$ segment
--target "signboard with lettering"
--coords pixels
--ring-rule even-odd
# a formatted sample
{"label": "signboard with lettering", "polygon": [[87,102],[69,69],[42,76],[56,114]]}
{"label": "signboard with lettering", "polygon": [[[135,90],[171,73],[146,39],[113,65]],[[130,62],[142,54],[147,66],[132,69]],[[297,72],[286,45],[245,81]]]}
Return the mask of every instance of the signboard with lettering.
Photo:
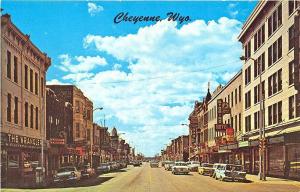
{"label": "signboard with lettering", "polygon": [[61,138],[50,138],[50,144],[53,145],[64,145],[65,143],[65,139]]}
{"label": "signboard with lettering", "polygon": [[222,124],[223,123],[223,119],[222,106],[222,101],[223,103],[222,99],[218,99],[217,102],[217,124]]}
{"label": "signboard with lettering", "polygon": [[230,114],[231,112],[231,110],[228,103],[227,102],[223,102],[222,105],[222,112],[223,116],[225,114]]}
{"label": "signboard with lettering", "polygon": [[13,134],[3,133],[2,131],[1,136],[1,145],[9,146],[14,147],[31,147],[36,148],[34,147],[40,148],[41,146],[41,139],[34,138],[23,136]]}
{"label": "signboard with lettering", "polygon": [[228,127],[226,130],[226,138],[227,142],[234,142],[234,129],[232,127]]}
{"label": "signboard with lettering", "polygon": [[224,133],[229,126],[228,124],[215,124],[215,130],[218,131],[224,131]]}

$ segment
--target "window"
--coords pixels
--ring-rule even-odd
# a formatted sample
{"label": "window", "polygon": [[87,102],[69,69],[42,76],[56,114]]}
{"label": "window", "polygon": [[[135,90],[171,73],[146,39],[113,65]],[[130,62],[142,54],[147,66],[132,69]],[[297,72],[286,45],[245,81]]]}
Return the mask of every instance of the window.
{"label": "window", "polygon": [[233,96],[233,92],[231,92],[231,107],[233,107],[234,101]]}
{"label": "window", "polygon": [[9,51],[7,51],[7,78],[11,79],[11,52]]}
{"label": "window", "polygon": [[87,129],[87,140],[90,141],[90,129]]}
{"label": "window", "polygon": [[295,118],[295,96],[291,96],[290,98],[289,96],[289,119],[291,119]]}
{"label": "window", "polygon": [[7,95],[7,121],[10,122],[11,122],[11,95],[9,92]]}
{"label": "window", "polygon": [[245,118],[245,124],[246,132],[252,131],[251,130],[251,115],[250,115],[246,117]]}
{"label": "window", "polygon": [[35,73],[35,94],[38,95],[38,75],[39,74]]}
{"label": "window", "polygon": [[249,84],[251,81],[251,66],[249,66],[245,71],[245,85]]}
{"label": "window", "polygon": [[260,49],[261,45],[265,42],[265,25],[261,25],[263,26],[258,30],[254,36],[254,51],[256,51],[259,47]]}
{"label": "window", "polygon": [[249,41],[249,42],[245,44],[244,50],[245,52],[245,56],[247,60],[251,57],[251,41]]}
{"label": "window", "polygon": [[271,45],[268,49],[268,66],[270,66],[277,61],[282,57],[282,37],[279,37],[278,40],[273,43],[273,45]]}
{"label": "window", "polygon": [[45,78],[41,77],[41,92],[42,98],[44,95],[44,79]]}
{"label": "window", "polygon": [[300,7],[300,3],[299,0],[289,0],[289,6],[288,4],[289,8],[289,15],[291,15],[295,10],[299,5]]}
{"label": "window", "polygon": [[235,104],[237,104],[237,87],[235,90]]}
{"label": "window", "polygon": [[79,138],[80,136],[80,124],[78,123],[76,123],[76,137]]}
{"label": "window", "polygon": [[279,102],[269,106],[268,109],[269,118],[268,120],[268,124],[271,125],[282,122],[282,101]]}
{"label": "window", "polygon": [[289,49],[290,51],[293,47],[294,49],[295,36],[295,32],[294,25],[292,25],[289,29]]}
{"label": "window", "polygon": [[33,71],[34,70],[30,69],[30,91],[33,92]]}
{"label": "window", "polygon": [[282,69],[279,70],[268,78],[268,96],[270,96],[282,90]]}
{"label": "window", "polygon": [[36,116],[35,117],[35,122],[36,128],[38,131],[38,123],[39,111],[37,106],[35,109]]}
{"label": "window", "polygon": [[239,102],[241,102],[241,84],[239,87],[239,94],[238,92],[239,96]]}
{"label": "window", "polygon": [[26,64],[24,67],[25,73],[24,77],[25,79],[25,88],[28,89],[28,67]]}
{"label": "window", "polygon": [[25,127],[28,127],[28,102],[25,102]]}
{"label": "window", "polygon": [[14,110],[14,123],[17,124],[18,124],[18,97],[15,97],[14,100],[15,109]]}
{"label": "window", "polygon": [[228,107],[230,104],[230,95],[228,95]]}
{"label": "window", "polygon": [[238,127],[237,120],[237,115],[235,115],[235,120],[234,129],[236,133],[237,131],[237,125]]}
{"label": "window", "polygon": [[30,128],[33,128],[33,122],[34,108],[32,104],[31,103],[30,110]]}
{"label": "window", "polygon": [[75,112],[78,113],[80,112],[80,106],[79,101],[75,101]]}
{"label": "window", "polygon": [[259,118],[260,112],[258,111],[254,113],[254,129],[258,129],[259,128],[260,116]]}
{"label": "window", "polygon": [[282,6],[281,3],[268,19],[268,37],[270,37],[279,27],[280,25],[281,27],[282,21]]}
{"label": "window", "polygon": [[251,91],[248,91],[245,95],[245,109],[248,109],[251,105]]}
{"label": "window", "polygon": [[[254,87],[254,104],[257,104],[260,100],[260,84],[258,84],[258,85]],[[265,87],[265,81],[263,81],[262,84],[262,97],[264,100],[265,96],[265,89],[264,91]]]}
{"label": "window", "polygon": [[239,113],[239,131],[241,131],[241,113]]}
{"label": "window", "polygon": [[292,60],[289,64],[289,85],[295,84],[294,83],[294,77],[295,79],[294,74],[294,63]]}
{"label": "window", "polygon": [[18,83],[18,59],[15,55],[14,57],[14,82],[17,83]]}
{"label": "window", "polygon": [[[259,58],[255,60],[254,65],[254,78],[256,78],[259,74],[260,76],[260,69],[262,73],[263,72],[265,71],[265,53],[262,54],[258,57]],[[260,68],[261,66],[261,70]]]}

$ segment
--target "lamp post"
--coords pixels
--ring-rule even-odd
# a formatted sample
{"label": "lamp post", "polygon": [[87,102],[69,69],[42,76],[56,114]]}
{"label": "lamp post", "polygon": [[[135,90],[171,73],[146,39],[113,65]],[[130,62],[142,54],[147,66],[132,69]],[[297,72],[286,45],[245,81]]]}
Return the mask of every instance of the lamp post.
{"label": "lamp post", "polygon": [[[93,145],[93,134],[94,126],[90,132],[90,155],[91,153],[90,160],[90,166],[92,169],[93,165],[93,147],[92,149]],[[103,107],[98,107],[94,109],[93,108],[93,112],[97,110],[103,110]]]}
{"label": "lamp post", "polygon": [[[259,99],[260,109],[258,117],[259,125],[259,136],[260,140],[259,145],[259,179],[264,181],[266,180],[265,169],[266,158],[265,157],[265,140],[266,142],[265,133],[265,125],[264,106],[264,99],[262,93],[262,63],[259,63],[259,82],[260,80],[259,89]],[[241,56],[240,59],[244,61],[250,59],[255,62],[256,62],[256,60],[250,57]]]}

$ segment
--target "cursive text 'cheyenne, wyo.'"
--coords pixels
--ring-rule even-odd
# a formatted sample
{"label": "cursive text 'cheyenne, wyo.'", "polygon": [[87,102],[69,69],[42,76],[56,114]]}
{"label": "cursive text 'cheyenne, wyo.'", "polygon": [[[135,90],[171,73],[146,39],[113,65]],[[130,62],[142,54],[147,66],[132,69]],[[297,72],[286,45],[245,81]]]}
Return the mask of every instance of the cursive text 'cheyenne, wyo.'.
{"label": "cursive text 'cheyenne, wyo.'", "polygon": [[[121,23],[122,22],[127,22],[135,24],[139,22],[156,22],[164,20],[159,16],[132,16],[127,12],[119,12],[114,18],[114,23],[117,24]],[[165,18],[169,21],[177,21],[181,24],[185,22],[187,22],[191,21],[191,18],[188,16],[184,16],[179,13],[168,12],[166,15],[167,17]]]}

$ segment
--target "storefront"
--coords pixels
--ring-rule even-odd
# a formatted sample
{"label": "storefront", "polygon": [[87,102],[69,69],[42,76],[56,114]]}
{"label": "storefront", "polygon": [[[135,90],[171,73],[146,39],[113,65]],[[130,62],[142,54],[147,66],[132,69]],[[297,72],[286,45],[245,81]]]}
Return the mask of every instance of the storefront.
{"label": "storefront", "polygon": [[300,132],[295,132],[297,133],[293,133],[286,135],[285,139],[286,153],[285,175],[285,177],[289,178],[300,179]]}
{"label": "storefront", "polygon": [[33,185],[35,181],[35,168],[40,166],[41,154],[41,140],[39,139],[23,136],[13,134],[1,133],[1,161],[3,168],[1,167],[4,171],[4,174],[2,173],[1,177],[6,181],[6,185],[11,186],[16,186]]}

